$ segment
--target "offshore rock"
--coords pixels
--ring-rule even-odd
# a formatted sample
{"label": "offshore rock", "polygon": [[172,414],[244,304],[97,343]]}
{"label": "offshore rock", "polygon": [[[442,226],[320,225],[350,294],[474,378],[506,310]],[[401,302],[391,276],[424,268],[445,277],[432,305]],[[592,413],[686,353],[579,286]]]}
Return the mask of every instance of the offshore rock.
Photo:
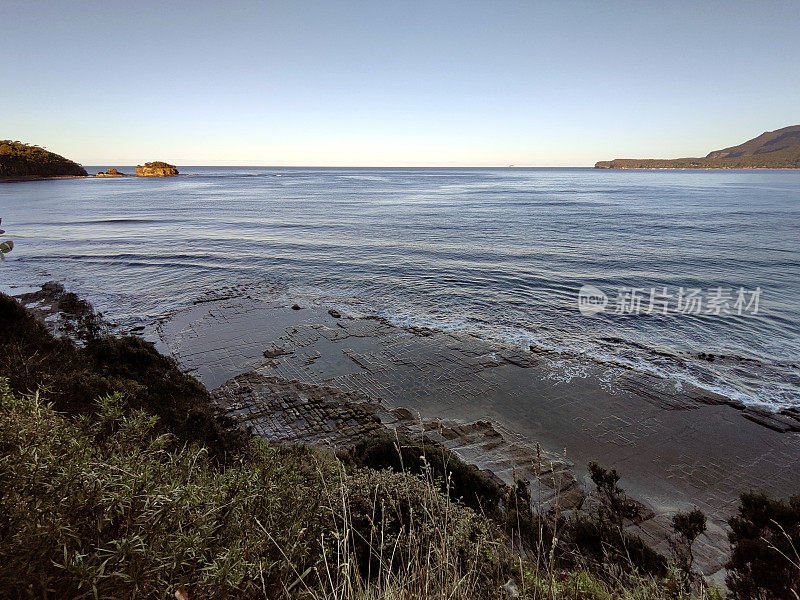
{"label": "offshore rock", "polygon": [[117,169],[111,168],[106,171],[97,173],[96,177],[122,177],[126,176],[124,173],[120,172]]}
{"label": "offshore rock", "polygon": [[143,165],[136,166],[135,171],[136,176],[155,177],[162,177],[179,175],[179,173],[176,167],[167,163],[159,161],[147,162]]}

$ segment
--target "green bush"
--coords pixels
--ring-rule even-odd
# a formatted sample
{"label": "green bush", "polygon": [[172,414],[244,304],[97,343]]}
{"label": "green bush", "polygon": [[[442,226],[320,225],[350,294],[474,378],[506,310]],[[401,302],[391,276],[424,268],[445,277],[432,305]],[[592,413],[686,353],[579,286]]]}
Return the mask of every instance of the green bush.
{"label": "green bush", "polygon": [[729,574],[726,582],[734,598],[743,600],[753,598],[796,599],[800,593],[800,514],[800,494],[785,501],[774,499],[762,494],[742,494],[738,515],[729,518],[730,531],[729,536],[732,548],[731,558],[727,564]]}
{"label": "green bush", "polygon": [[375,469],[390,469],[396,472],[404,471],[420,475],[428,468],[443,491],[449,492],[450,496],[460,500],[467,506],[480,510],[491,512],[499,508],[505,495],[503,487],[473,465],[469,465],[460,460],[444,446],[430,442],[420,442],[406,437],[393,435],[389,433],[376,433],[363,437],[349,452],[346,457],[354,464]]}
{"label": "green bush", "polygon": [[667,573],[668,564],[666,558],[648,546],[637,536],[624,531],[621,527],[603,518],[577,517],[572,519],[566,532],[565,547],[573,549],[573,555],[579,558],[578,562],[589,560],[601,565],[612,564],[627,572],[635,571],[659,578],[664,577]]}
{"label": "green bush", "polygon": [[61,156],[45,150],[39,146],[24,144],[17,141],[5,140],[0,140],[0,179],[7,178],[19,178],[24,179],[29,178],[63,176],[86,176],[87,172],[80,165]]}
{"label": "green bush", "polygon": [[392,590],[435,591],[438,597],[490,597],[507,570],[501,533],[471,509],[455,504],[423,478],[365,468],[348,473],[334,457],[299,446],[273,446],[254,438],[239,458],[220,469],[200,444],[175,447],[172,434],[157,434],[157,418],[139,410],[129,411],[119,393],[101,399],[96,417],[64,418],[37,397],[15,397],[5,380],[0,378],[0,597],[117,598],[164,597],[184,588],[192,598],[269,597],[301,592],[312,597],[355,597],[358,591],[379,596]]}
{"label": "green bush", "polygon": [[159,417],[156,427],[161,433],[171,432],[183,443],[199,442],[207,448],[215,460],[225,460],[236,455],[246,444],[247,435],[235,427],[235,423],[220,416],[213,406],[210,394],[198,381],[182,372],[175,361],[158,353],[152,345],[137,337],[118,337],[98,335],[91,310],[67,293],[61,300],[67,309],[74,308],[77,322],[83,327],[83,345],[79,346],[71,340],[53,336],[42,323],[11,297],[0,293],[0,373],[8,377],[11,389],[23,393],[31,393],[43,388],[57,409],[74,414],[90,414],[96,410],[96,399],[117,392],[123,393],[130,408],[145,410]]}
{"label": "green bush", "polygon": [[13,396],[5,382],[0,383],[0,447],[3,456],[0,465],[0,597],[163,597],[182,587],[201,597],[224,598],[234,591],[261,597],[295,578],[294,572],[320,563],[317,539],[331,525],[325,512],[319,510],[320,498],[311,459],[297,448],[285,449],[254,442],[246,464],[240,461],[221,471],[211,467],[206,449],[195,445],[171,451],[170,435],[155,435],[156,418],[139,411],[125,414],[118,394],[103,399],[98,421],[83,418],[71,423],[37,399],[19,399]]}

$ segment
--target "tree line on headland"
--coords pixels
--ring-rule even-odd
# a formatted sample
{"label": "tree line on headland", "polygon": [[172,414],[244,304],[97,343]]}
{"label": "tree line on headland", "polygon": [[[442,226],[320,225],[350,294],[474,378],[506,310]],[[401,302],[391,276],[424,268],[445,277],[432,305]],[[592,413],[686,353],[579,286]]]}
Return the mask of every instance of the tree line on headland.
{"label": "tree line on headland", "polygon": [[750,169],[754,168],[769,169],[789,169],[800,168],[800,125],[794,125],[770,132],[766,132],[740,145],[710,152],[707,156],[695,158],[659,159],[617,159],[597,162],[594,168],[609,169]]}
{"label": "tree line on headland", "polygon": [[35,145],[29,145],[17,141],[4,140],[0,142],[0,179],[31,179],[49,177],[87,176],[87,172],[81,165]]}

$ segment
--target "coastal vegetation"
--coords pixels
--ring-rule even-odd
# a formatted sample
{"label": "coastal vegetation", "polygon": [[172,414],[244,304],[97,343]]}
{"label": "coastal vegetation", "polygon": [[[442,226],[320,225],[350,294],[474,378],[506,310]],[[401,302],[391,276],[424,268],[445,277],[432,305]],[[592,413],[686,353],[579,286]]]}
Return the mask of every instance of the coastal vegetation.
{"label": "coastal vegetation", "polygon": [[86,170],[80,165],[59,155],[55,154],[35,145],[24,144],[18,141],[0,140],[0,179],[35,179],[51,177],[86,176]]}
{"label": "coastal vegetation", "polygon": [[[88,303],[61,289],[56,337],[33,313],[5,294],[0,299],[0,597],[118,598],[149,597],[208,598],[487,598],[578,599],[719,597],[685,572],[679,559],[661,556],[623,527],[636,517],[637,508],[620,487],[617,471],[592,464],[596,507],[574,512],[537,507],[523,481],[508,487],[461,461],[439,444],[389,435],[371,435],[337,454],[296,444],[274,444],[248,434],[218,414],[207,390],[141,338],[110,336]],[[741,599],[753,590],[765,597],[785,598],[798,578],[791,548],[797,548],[800,498],[785,503],[760,497],[744,500],[738,522],[732,520],[732,591]],[[679,543],[691,545],[705,521],[702,513],[688,513],[674,521]]]}
{"label": "coastal vegetation", "polygon": [[596,163],[595,168],[618,169],[741,169],[758,168],[775,169],[800,168],[800,125],[794,125],[770,132],[766,132],[742,144],[720,150],[710,152],[707,156],[699,158],[659,159],[616,159],[609,161],[600,161]]}

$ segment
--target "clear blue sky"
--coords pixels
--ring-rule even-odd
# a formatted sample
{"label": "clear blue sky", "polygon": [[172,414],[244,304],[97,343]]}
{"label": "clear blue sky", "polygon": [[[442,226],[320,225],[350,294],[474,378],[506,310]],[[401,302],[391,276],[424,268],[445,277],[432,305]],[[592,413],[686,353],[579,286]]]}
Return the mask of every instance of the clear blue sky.
{"label": "clear blue sky", "polygon": [[39,144],[87,165],[128,165],[158,158],[179,164],[320,165],[584,165],[616,157],[671,157],[700,155],[800,121],[800,2],[660,2],[367,1],[205,2],[49,2],[0,0],[0,137]]}

